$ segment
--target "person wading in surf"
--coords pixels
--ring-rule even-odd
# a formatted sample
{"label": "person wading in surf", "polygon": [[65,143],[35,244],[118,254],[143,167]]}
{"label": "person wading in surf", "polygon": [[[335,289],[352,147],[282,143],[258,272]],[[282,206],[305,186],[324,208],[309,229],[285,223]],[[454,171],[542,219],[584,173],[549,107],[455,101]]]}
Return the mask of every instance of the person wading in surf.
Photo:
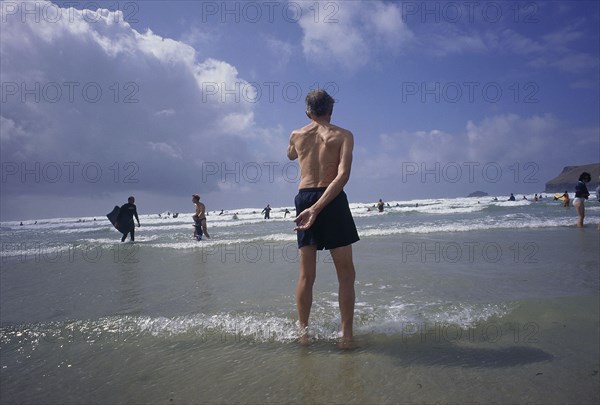
{"label": "person wading in surf", "polygon": [[352,132],[330,123],[334,102],[333,98],[323,90],[313,90],[306,96],[306,114],[312,120],[309,124],[292,132],[287,155],[290,160],[299,159],[300,175],[299,192],[295,198],[296,214],[295,218],[300,260],[300,268],[296,291],[296,301],[303,343],[308,341],[308,323],[313,297],[313,286],[316,275],[316,264],[317,250],[329,249],[334,262],[339,284],[339,303],[342,327],[342,346],[351,345],[353,335],[353,320],[355,300],[355,272],[352,253],[352,243],[360,240],[351,214],[347,197],[343,190],[350,177],[354,141]]}

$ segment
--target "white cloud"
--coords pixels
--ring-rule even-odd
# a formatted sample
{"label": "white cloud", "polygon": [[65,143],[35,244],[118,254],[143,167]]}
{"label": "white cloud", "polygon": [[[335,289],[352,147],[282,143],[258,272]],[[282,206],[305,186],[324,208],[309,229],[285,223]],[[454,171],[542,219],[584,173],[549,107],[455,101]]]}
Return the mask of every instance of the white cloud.
{"label": "white cloud", "polygon": [[570,44],[585,37],[583,32],[576,29],[579,24],[574,24],[562,28],[556,31],[548,33],[542,37],[544,42],[545,43],[553,47],[554,49],[562,51],[568,51]]}
{"label": "white cloud", "polygon": [[[312,4],[310,10],[307,5],[300,19],[299,24],[303,31],[302,45],[304,54],[307,59],[314,63],[332,68],[342,68],[348,71],[355,71],[368,64],[377,53],[381,52],[398,50],[405,42],[412,39],[412,33],[402,21],[399,5],[392,3],[384,3],[380,1],[361,2],[357,1],[335,2],[324,2]],[[313,12],[317,8],[321,10],[328,9],[330,13],[323,13],[317,17]],[[336,6],[331,10],[331,4]]]}
{"label": "white cloud", "polygon": [[547,61],[550,66],[556,67],[560,70],[571,73],[579,73],[592,70],[590,69],[598,69],[600,63],[600,59],[596,56],[579,52],[569,52],[560,56],[553,60]]}
{"label": "white cloud", "polygon": [[129,46],[123,46],[123,51],[133,48],[138,49],[145,53],[150,54],[164,63],[184,63],[190,66],[194,65],[196,57],[196,51],[191,46],[175,40],[167,38],[163,38],[155,34],[149,29],[143,35],[133,30],[132,31],[134,37],[132,42],[131,35],[125,35],[118,38],[115,42],[120,45],[124,43]]}
{"label": "white cloud", "polygon": [[[487,38],[478,31],[468,32],[463,31],[457,24],[443,23],[433,25],[428,24],[424,26],[427,29],[415,35],[415,44],[418,44],[418,51],[434,55],[440,57],[457,54],[488,52],[488,46],[487,42],[491,38]],[[491,39],[495,39],[492,35]]]}
{"label": "white cloud", "polygon": [[177,159],[181,159],[182,157],[181,153],[178,147],[173,147],[173,146],[163,142],[147,142],[151,150],[159,152],[165,155],[170,158]]}
{"label": "white cloud", "polygon": [[496,161],[500,160],[513,162],[525,160],[537,159],[541,156],[551,154],[555,144],[559,143],[559,127],[557,119],[551,115],[538,116],[538,115],[525,118],[515,114],[506,114],[483,119],[480,123],[468,122],[466,128],[466,137],[468,141],[464,147],[470,159],[479,160]]}
{"label": "white cloud", "polygon": [[266,45],[267,49],[276,63],[274,64],[277,69],[282,69],[286,67],[291,59],[293,54],[293,48],[292,44],[270,36],[264,36],[264,41]]}
{"label": "white cloud", "polygon": [[246,114],[242,113],[232,113],[227,115],[222,118],[221,124],[223,132],[228,134],[237,135],[241,137],[247,137],[247,131],[253,126],[254,122],[254,114],[251,112]]}
{"label": "white cloud", "polygon": [[175,114],[176,113],[174,109],[170,108],[166,109],[164,109],[160,111],[155,112],[155,115],[160,116],[171,116]]}
{"label": "white cloud", "polygon": [[506,29],[497,34],[489,32],[485,35],[487,48],[491,51],[496,51],[504,53],[511,53],[523,56],[528,66],[541,69],[551,67],[567,73],[580,73],[596,69],[600,64],[600,60],[596,54],[585,53],[578,50],[578,43],[585,38],[584,32],[576,30],[571,25],[546,34],[537,39],[529,38],[510,29]]}
{"label": "white cloud", "polygon": [[29,136],[26,132],[11,119],[6,118],[0,115],[0,140],[3,142],[7,142],[15,140],[20,140],[25,137]]}
{"label": "white cloud", "polygon": [[[505,169],[530,162],[539,165],[539,170],[548,170],[550,177],[538,176],[543,179],[553,177],[555,168],[548,166],[542,167],[542,161],[571,162],[584,163],[597,160],[598,140],[598,128],[588,129],[566,129],[555,116],[549,114],[524,117],[516,114],[502,114],[475,121],[467,121],[464,131],[456,133],[450,133],[440,130],[389,133],[380,135],[378,145],[365,156],[366,151],[357,148],[353,178],[355,182],[390,179],[390,172],[395,179],[409,167],[428,168],[458,166],[465,168],[472,162],[480,168],[488,164],[498,164]],[[576,144],[571,144],[571,138],[581,140]]]}
{"label": "white cloud", "polygon": [[488,33],[488,39],[490,39],[491,49],[497,49],[506,52],[522,55],[538,54],[544,52],[546,49],[544,45],[538,41],[524,36],[510,29],[505,29],[499,33],[497,38],[492,40],[493,34]]}
{"label": "white cloud", "polygon": [[[589,42],[589,36],[586,32],[586,22],[583,18],[573,23],[565,22],[565,26],[557,27],[551,24],[547,25],[550,29],[545,33],[518,32],[521,27],[500,22],[483,26],[475,24],[465,24],[445,22],[429,22],[414,26],[415,32],[411,34],[414,38],[412,50],[421,52],[439,57],[444,57],[465,54],[496,54],[520,57],[514,63],[522,62],[525,66],[541,69],[553,68],[563,72],[572,73],[584,73],[597,69],[600,63],[597,53],[591,53],[582,51],[585,42]],[[588,22],[590,26],[597,30],[597,22]],[[528,19],[527,15],[520,18]],[[545,25],[539,28],[546,29]]]}
{"label": "white cloud", "polygon": [[[148,193],[189,194],[189,189],[209,191],[219,186],[213,181],[201,181],[202,161],[253,161],[252,149],[271,150],[260,138],[251,137],[252,144],[248,147],[248,135],[258,131],[254,119],[252,94],[231,94],[231,89],[243,89],[246,83],[234,65],[212,58],[199,61],[197,51],[188,44],[156,35],[150,30],[140,33],[133,29],[118,12],[63,9],[64,18],[54,21],[21,20],[20,14],[3,16],[1,57],[2,83],[14,84],[14,94],[5,94],[0,122],[2,128],[1,147],[2,161],[18,159],[28,165],[53,163],[76,162],[75,170],[91,164],[102,169],[104,175],[97,183],[76,178],[71,182],[60,181],[41,185],[34,182],[8,182],[3,185],[3,211],[10,195],[25,194],[88,195],[100,192],[118,192],[135,188]],[[136,183],[124,183],[115,170],[136,167]]]}

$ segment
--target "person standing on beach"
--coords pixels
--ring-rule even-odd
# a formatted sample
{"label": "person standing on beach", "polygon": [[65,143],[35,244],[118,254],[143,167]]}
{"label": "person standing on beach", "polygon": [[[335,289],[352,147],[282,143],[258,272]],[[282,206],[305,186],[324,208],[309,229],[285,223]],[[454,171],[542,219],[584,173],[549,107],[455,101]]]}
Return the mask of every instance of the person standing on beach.
{"label": "person standing on beach", "polygon": [[195,215],[192,217],[194,221],[195,225],[194,237],[199,240],[198,237],[202,236],[196,229],[197,226],[199,226],[206,237],[210,238],[207,230],[206,217],[206,212],[205,205],[200,202],[200,196],[197,194],[192,194],[192,201],[195,206]]}
{"label": "person standing on beach", "polygon": [[296,215],[295,219],[299,251],[300,267],[296,290],[296,301],[303,342],[308,339],[308,324],[313,298],[313,286],[316,276],[316,266],[317,250],[328,249],[334,262],[339,284],[339,304],[342,327],[342,344],[350,344],[353,336],[353,322],[355,299],[355,271],[352,254],[352,244],[360,239],[351,214],[347,197],[343,190],[350,177],[354,139],[351,132],[330,123],[335,100],[324,90],[312,90],[306,97],[306,115],[312,120],[309,124],[292,132],[287,154],[290,160],[299,159],[300,175],[299,191],[295,199]]}
{"label": "person standing on beach", "polygon": [[125,241],[129,233],[131,242],[135,242],[135,225],[133,220],[134,216],[137,221],[137,225],[139,228],[140,224],[136,206],[134,203],[136,199],[132,196],[130,196],[127,203],[121,206],[118,213],[116,221],[120,228],[119,229],[123,234],[120,242],[125,242]]}
{"label": "person standing on beach", "polygon": [[578,217],[577,227],[583,227],[583,223],[585,215],[585,208],[584,203],[588,198],[590,194],[587,188],[586,183],[591,182],[591,177],[590,173],[584,172],[580,175],[576,188],[575,195],[573,205],[576,209],[579,219]]}

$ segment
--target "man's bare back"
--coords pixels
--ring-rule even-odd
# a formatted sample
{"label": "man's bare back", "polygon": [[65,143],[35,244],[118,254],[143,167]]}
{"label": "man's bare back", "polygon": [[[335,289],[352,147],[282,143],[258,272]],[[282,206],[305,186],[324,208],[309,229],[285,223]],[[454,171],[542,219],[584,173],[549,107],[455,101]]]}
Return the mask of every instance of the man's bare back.
{"label": "man's bare back", "polygon": [[196,215],[198,219],[205,219],[205,206],[203,203],[199,202],[194,202],[196,210]]}
{"label": "man's bare back", "polygon": [[296,230],[306,230],[313,224],[319,212],[341,192],[349,179],[352,161],[352,154],[354,143],[353,136],[351,132],[330,123],[331,115],[321,117],[311,116],[312,122],[304,127],[292,132],[288,149],[288,158],[293,161],[298,157],[301,173],[301,178],[299,184],[299,189],[320,187],[326,187],[324,194],[315,204],[296,218],[297,225]]}
{"label": "man's bare back", "polygon": [[311,123],[302,128],[292,132],[288,149],[288,158],[292,160],[299,159],[301,174],[299,188],[327,187],[334,181],[340,172],[349,176],[353,143],[353,136],[351,132],[335,125],[325,122],[312,121]]}

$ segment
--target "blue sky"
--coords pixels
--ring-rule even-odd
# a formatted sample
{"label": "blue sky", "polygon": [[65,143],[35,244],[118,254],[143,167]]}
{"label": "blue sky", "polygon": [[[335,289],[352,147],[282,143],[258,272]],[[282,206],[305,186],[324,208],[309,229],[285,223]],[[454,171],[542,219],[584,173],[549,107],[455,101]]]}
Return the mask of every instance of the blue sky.
{"label": "blue sky", "polygon": [[298,179],[296,166],[287,161],[286,152],[290,131],[306,124],[303,101],[307,92],[316,87],[326,88],[337,100],[332,122],[351,130],[355,136],[354,168],[346,191],[353,202],[463,196],[478,189],[494,195],[529,194],[543,191],[545,182],[558,175],[564,166],[600,162],[600,71],[599,61],[600,3],[596,1],[495,1],[486,2],[418,1],[317,1],[225,2],[220,1],[60,2],[4,0],[2,4],[0,137],[2,169],[1,220],[15,220],[67,216],[100,216],[135,194],[140,212],[192,211],[191,194],[200,193],[209,210],[292,205]]}

